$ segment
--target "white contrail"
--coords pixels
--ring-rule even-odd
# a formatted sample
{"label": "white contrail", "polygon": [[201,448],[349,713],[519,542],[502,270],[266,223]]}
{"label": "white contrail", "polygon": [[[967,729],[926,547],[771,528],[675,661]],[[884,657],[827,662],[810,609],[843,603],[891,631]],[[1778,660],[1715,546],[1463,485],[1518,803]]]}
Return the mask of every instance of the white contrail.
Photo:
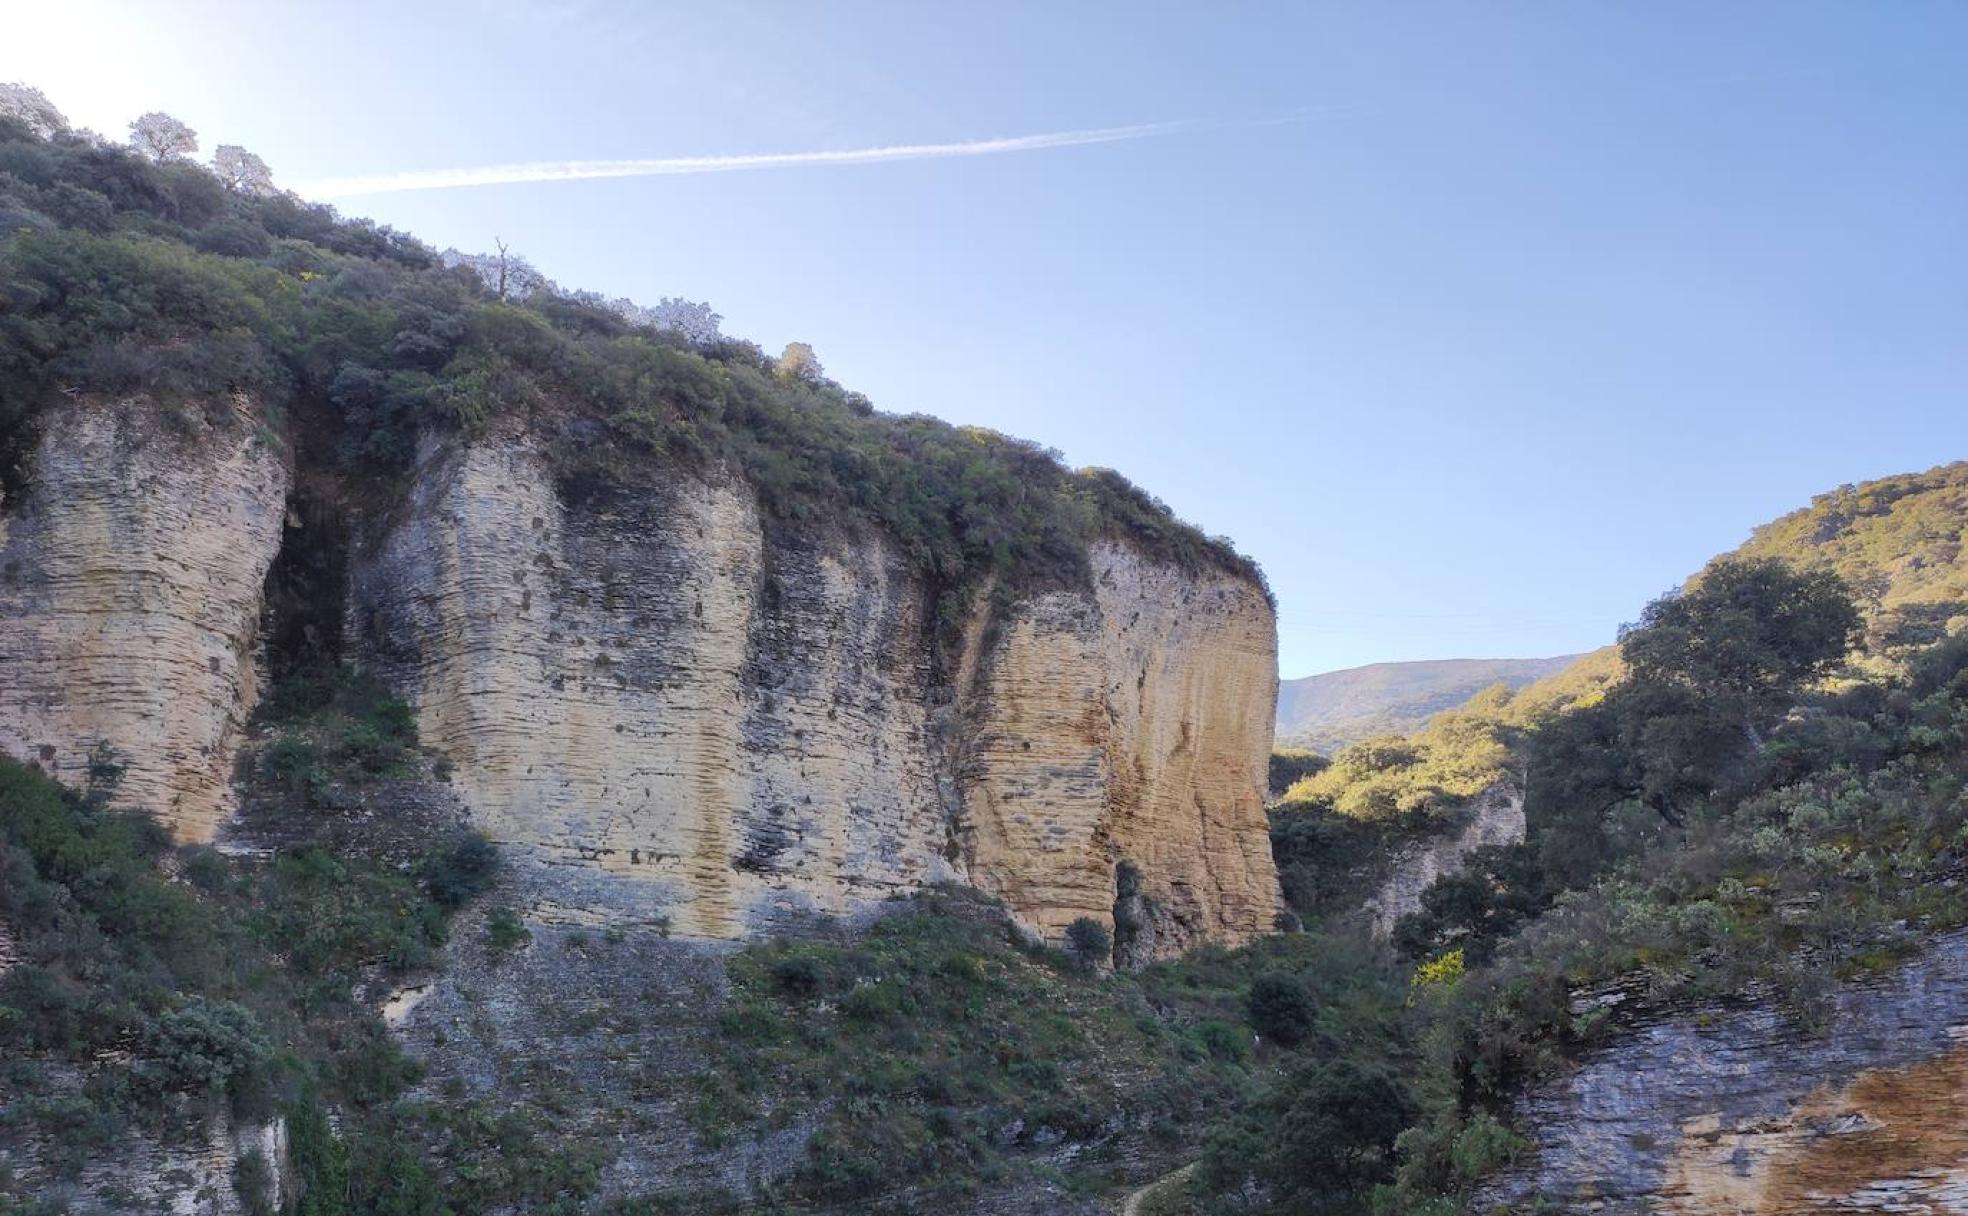
{"label": "white contrail", "polygon": [[844,150],[615,160],[542,162],[332,178],[299,184],[296,191],[305,197],[333,197],[522,183],[626,177],[685,175],[782,168],[863,164],[1000,154],[1146,139],[1201,127],[1191,120],[932,144],[898,145]]}

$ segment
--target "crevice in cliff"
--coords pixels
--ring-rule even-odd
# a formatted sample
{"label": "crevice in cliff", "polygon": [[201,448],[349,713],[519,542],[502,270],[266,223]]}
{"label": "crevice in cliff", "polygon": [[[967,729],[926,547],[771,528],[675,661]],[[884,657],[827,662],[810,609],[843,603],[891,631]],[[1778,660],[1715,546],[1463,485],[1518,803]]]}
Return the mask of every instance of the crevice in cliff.
{"label": "crevice in cliff", "polygon": [[262,628],[269,674],[276,684],[297,673],[340,663],[344,657],[343,606],[347,598],[350,531],[347,512],[329,486],[316,478],[301,477],[288,496],[280,544],[266,579]]}

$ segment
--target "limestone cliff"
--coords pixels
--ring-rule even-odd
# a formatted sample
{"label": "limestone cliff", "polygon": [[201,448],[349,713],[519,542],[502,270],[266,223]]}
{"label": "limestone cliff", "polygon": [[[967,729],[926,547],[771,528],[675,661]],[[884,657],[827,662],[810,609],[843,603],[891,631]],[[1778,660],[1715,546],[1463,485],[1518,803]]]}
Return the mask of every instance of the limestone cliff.
{"label": "limestone cliff", "polygon": [[236,740],[256,692],[252,656],[264,578],[280,539],[288,472],[255,410],[242,401],[208,417],[166,417],[148,401],[69,401],[45,415],[29,491],[0,512],[0,751],[34,762],[77,786],[87,784],[92,749],[106,743],[124,769],[121,800],[154,810],[183,840],[208,840],[231,802],[229,781]]}
{"label": "limestone cliff", "polygon": [[1968,1208],[1968,1113],[1961,1101],[1967,1079],[1968,939],[1956,934],[1895,972],[1849,986],[1837,993],[1822,1025],[1808,1026],[1764,1006],[1692,1013],[1646,1024],[1520,1100],[1515,1118],[1533,1134],[1535,1155],[1487,1185],[1469,1210],[1483,1214],[1506,1206],[1570,1212],[1673,1213],[1683,1216],[1793,1216],[1825,1212],[1957,1212]]}
{"label": "limestone cliff", "polygon": [[749,494],[692,478],[644,488],[562,485],[532,445],[517,441],[429,453],[403,521],[355,559],[352,637],[417,706],[423,740],[455,765],[455,780],[477,822],[502,843],[566,870],[543,896],[543,916],[667,919],[678,933],[734,937],[792,912],[838,912],[926,882],[956,877],[934,764],[919,595],[886,542],[869,530],[769,548]]}
{"label": "limestone cliff", "polygon": [[[1016,607],[995,643],[985,643],[962,708],[968,735],[962,767],[964,858],[975,885],[994,892],[1045,935],[1055,937],[1077,916],[1112,922],[1119,863],[1130,862],[1140,872],[1140,915],[1122,918],[1121,946],[1150,957],[1206,939],[1239,941],[1270,930],[1278,908],[1262,794],[1275,696],[1275,621],[1259,589],[1233,576],[1184,572],[1146,560],[1121,545],[1095,548],[1091,592],[1050,592]],[[1149,937],[1130,944],[1129,931]]]}
{"label": "limestone cliff", "polygon": [[1095,547],[1091,588],[1048,592],[1015,604],[1004,621],[981,614],[949,676],[933,650],[931,594],[877,529],[843,520],[805,530],[766,527],[745,485],[686,475],[634,485],[562,477],[530,437],[509,435],[468,446],[430,446],[404,510],[354,554],[349,632],[361,654],[417,707],[423,740],[448,760],[475,820],[516,853],[544,863],[534,909],[540,919],[664,922],[683,935],[730,938],[815,912],[843,915],[932,881],[963,880],[1000,894],[1027,926],[1052,938],[1079,915],[1113,922],[1119,862],[1138,866],[1152,917],[1143,957],[1207,938],[1238,941],[1270,928],[1277,896],[1260,797],[1275,679],[1273,615],[1259,587],[1235,575],[1185,573],[1109,543]]}
{"label": "limestone cliff", "polygon": [[[1084,585],[984,595],[961,642],[939,642],[937,594],[879,527],[851,513],[795,525],[765,521],[744,478],[654,465],[632,476],[573,472],[522,426],[472,441],[428,440],[403,490],[357,495],[307,482],[290,508],[287,463],[244,404],[177,435],[142,403],[92,403],[48,414],[29,492],[0,518],[0,746],[79,784],[100,741],[127,767],[120,798],[158,814],[184,841],[210,840],[230,809],[229,774],[255,691],[262,603],[324,617],[301,630],[382,676],[415,706],[422,742],[442,760],[471,818],[526,865],[535,919],[662,924],[687,937],[742,937],[809,914],[851,915],[887,897],[950,879],[999,893],[1026,927],[1055,940],[1077,916],[1120,925],[1128,962],[1205,940],[1239,941],[1271,928],[1277,898],[1261,796],[1275,687],[1275,620],[1262,588],[1241,573],[1177,568],[1114,541],[1094,544]],[[290,586],[282,538],[342,567],[334,578]],[[320,493],[340,495],[339,539],[321,536]],[[1118,900],[1122,862],[1135,877]]]}

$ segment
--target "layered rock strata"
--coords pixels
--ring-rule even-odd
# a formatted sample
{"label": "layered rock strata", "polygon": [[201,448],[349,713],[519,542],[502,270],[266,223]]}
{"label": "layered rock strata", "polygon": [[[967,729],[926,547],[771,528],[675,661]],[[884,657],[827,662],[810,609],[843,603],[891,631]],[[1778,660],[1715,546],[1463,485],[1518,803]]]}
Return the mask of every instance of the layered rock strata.
{"label": "layered rock strata", "polygon": [[795,533],[766,527],[742,482],[684,477],[649,486],[563,480],[532,442],[519,436],[460,449],[430,448],[397,524],[358,548],[348,631],[368,661],[417,706],[423,741],[449,760],[472,816],[498,840],[558,871],[536,888],[539,919],[664,922],[685,936],[734,937],[815,913],[842,915],[937,880],[968,881],[1000,894],[1029,928],[1053,938],[1079,915],[1112,924],[1119,862],[1138,866],[1159,953],[1205,938],[1238,940],[1269,929],[1277,904],[1261,795],[1275,677],[1273,616],[1260,588],[1234,575],[1177,571],[1115,544],[1095,547],[1091,590],[1043,594],[974,629],[952,679],[940,674],[928,626],[935,604],[890,542],[872,527],[847,523]]}
{"label": "layered rock strata", "polygon": [[1895,972],[1839,990],[1824,1024],[1812,1028],[1767,1007],[1693,1013],[1643,1027],[1592,1056],[1577,1071],[1536,1088],[1519,1102],[1515,1117],[1532,1133],[1536,1153],[1489,1184],[1469,1210],[1480,1213],[1508,1209],[1691,1216],[1781,1216],[1841,1212],[1968,1212],[1968,974],[1968,936],[1954,935]]}
{"label": "layered rock strata", "polygon": [[0,511],[0,751],[34,763],[78,787],[102,782],[120,767],[117,800],[153,811],[184,841],[207,841],[231,805],[230,773],[240,730],[256,695],[252,656],[266,571],[278,547],[288,478],[286,465],[252,406],[237,401],[214,416],[166,416],[151,402],[79,400],[47,412],[28,490]]}
{"label": "layered rock strata", "polygon": [[1092,590],[1043,594],[1016,607],[994,642],[977,641],[979,669],[964,697],[965,751],[960,767],[964,854],[971,879],[1051,938],[1080,916],[1112,923],[1121,862],[1139,871],[1139,913],[1121,924],[1149,940],[1121,943],[1124,951],[1150,958],[1206,939],[1239,941],[1271,929],[1278,907],[1263,799],[1276,682],[1274,617],[1260,590],[1244,580],[1213,572],[1188,572],[1145,559],[1125,545],[1099,544],[1092,550]]}
{"label": "layered rock strata", "polygon": [[530,866],[531,912],[541,921],[663,924],[686,937],[737,938],[816,914],[849,915],[935,881],[969,882],[1001,895],[1026,927],[1053,940],[1082,915],[1121,928],[1125,962],[1155,957],[1204,939],[1238,941],[1270,929],[1278,904],[1261,797],[1275,686],[1275,624],[1261,587],[1236,573],[1180,569],[1113,542],[1093,546],[1087,585],[1017,597],[983,594],[963,644],[938,648],[938,597],[882,530],[852,514],[793,527],[764,520],[744,479],[652,467],[625,481],[570,474],[525,433],[426,445],[402,494],[308,489],[365,504],[330,545],[287,508],[288,466],[244,403],[175,432],[147,402],[93,403],[49,413],[27,491],[0,518],[0,746],[76,785],[89,784],[92,756],[124,766],[119,798],[154,813],[184,841],[209,841],[232,808],[228,776],[253,701],[264,588],[286,532],[304,566],[335,554],[330,603],[275,605],[325,619],[273,624],[279,637],[333,638],[339,655],[374,670],[415,706],[422,742],[441,760],[470,819]]}
{"label": "layered rock strata", "polygon": [[375,664],[414,702],[424,743],[449,760],[472,817],[497,840],[572,870],[559,897],[543,894],[543,915],[662,918],[686,935],[731,937],[794,913],[849,911],[857,903],[954,876],[932,760],[918,594],[891,548],[872,532],[769,551],[750,495],[693,478],[654,488],[563,487],[531,445],[516,443],[430,454],[402,524],[357,559],[352,630]]}

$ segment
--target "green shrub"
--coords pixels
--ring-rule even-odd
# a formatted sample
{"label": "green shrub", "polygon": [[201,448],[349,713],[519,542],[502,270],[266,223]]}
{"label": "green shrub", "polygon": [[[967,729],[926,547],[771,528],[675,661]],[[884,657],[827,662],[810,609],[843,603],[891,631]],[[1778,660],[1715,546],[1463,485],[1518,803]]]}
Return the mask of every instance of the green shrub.
{"label": "green shrub", "polygon": [[1195,1035],[1198,1042],[1210,1059],[1241,1065],[1248,1062],[1251,1054],[1251,1042],[1248,1034],[1241,1029],[1224,1022],[1212,1020],[1203,1022],[1196,1028]]}
{"label": "green shrub", "polygon": [[1296,784],[1323,771],[1331,763],[1327,757],[1303,748],[1279,747],[1271,751],[1268,768],[1268,787],[1272,797],[1279,797]]}
{"label": "green shrub", "polygon": [[1068,955],[1081,967],[1091,969],[1107,965],[1112,958],[1113,940],[1108,930],[1101,922],[1088,917],[1079,917],[1070,923],[1065,932],[1065,946]]}
{"label": "green shrub", "polygon": [[771,973],[774,984],[780,992],[797,999],[811,999],[821,992],[824,981],[824,975],[818,961],[805,953],[793,953],[779,959],[772,964]]}
{"label": "green shrub", "polygon": [[256,1017],[247,1009],[230,1001],[210,1002],[196,999],[179,1008],[166,1011],[149,1027],[144,1074],[166,1089],[230,1092],[266,1063],[272,1049]]}
{"label": "green shrub", "polygon": [[1287,1047],[1296,1046],[1304,1041],[1313,1028],[1316,1012],[1310,995],[1301,981],[1295,976],[1277,972],[1260,975],[1251,985],[1246,1003],[1246,1011],[1251,1025],[1259,1035]]}
{"label": "green shrub", "polygon": [[256,1148],[243,1152],[235,1162],[232,1179],[233,1188],[247,1216],[275,1216],[278,1210],[273,1200],[275,1178],[264,1153]]}
{"label": "green shrub", "polygon": [[471,833],[460,838],[450,847],[427,863],[424,874],[425,887],[434,901],[442,907],[455,909],[491,888],[499,873],[501,862],[497,846],[481,834]]}
{"label": "green shrub", "polygon": [[492,909],[487,918],[486,942],[493,954],[504,954],[530,943],[532,935],[516,912],[507,906]]}

